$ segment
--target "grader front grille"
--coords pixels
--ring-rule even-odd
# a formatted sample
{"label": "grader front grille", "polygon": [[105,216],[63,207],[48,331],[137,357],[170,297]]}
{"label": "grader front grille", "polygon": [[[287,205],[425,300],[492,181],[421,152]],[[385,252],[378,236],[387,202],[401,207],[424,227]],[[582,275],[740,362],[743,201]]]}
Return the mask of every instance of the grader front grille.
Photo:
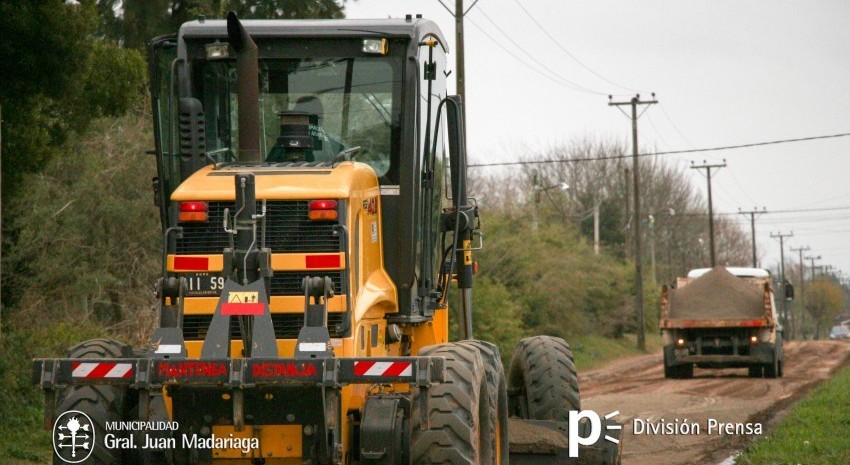
{"label": "grader front grille", "polygon": [[[276,339],[296,339],[301,328],[304,324],[304,315],[299,313],[291,314],[271,314]],[[183,320],[183,336],[186,341],[203,341],[212,319],[212,315],[184,315]],[[346,313],[328,313],[328,328],[331,338],[338,338],[346,337],[348,332],[343,323]],[[230,322],[230,334],[231,340],[237,340],[242,337],[237,318],[232,318]]]}
{"label": "grader front grille", "polygon": [[[341,238],[335,229],[337,222],[317,222],[308,220],[309,201],[267,201],[266,238],[266,245],[275,253],[302,252],[341,252],[343,246]],[[183,237],[176,240],[176,251],[177,255],[208,254],[220,254],[228,245],[228,237],[223,228],[224,209],[228,207],[231,215],[235,214],[235,202],[208,201],[208,221],[201,223],[188,223],[183,226]]]}

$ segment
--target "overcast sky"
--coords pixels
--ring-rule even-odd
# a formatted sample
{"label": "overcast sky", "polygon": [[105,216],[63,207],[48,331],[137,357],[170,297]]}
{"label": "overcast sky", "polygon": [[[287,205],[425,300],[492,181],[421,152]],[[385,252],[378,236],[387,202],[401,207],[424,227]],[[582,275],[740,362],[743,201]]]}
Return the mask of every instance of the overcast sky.
{"label": "overcast sky", "polygon": [[[641,142],[660,151],[713,147],[850,132],[850,3],[846,0],[747,0],[700,1],[662,0],[575,1],[555,0],[480,0],[465,16],[468,142],[472,162],[513,161],[518,147],[537,150],[588,136],[630,141],[629,120],[608,104],[608,93],[623,101],[639,91],[644,98],[654,91],[660,104],[650,107],[639,123]],[[820,212],[764,214],[756,220],[757,245],[767,267],[778,263],[780,246],[769,234],[793,231],[794,237],[786,240],[786,262],[797,263],[796,252],[790,258],[788,248],[808,245],[820,260],[850,274],[850,137],[666,157],[669,162],[685,167],[694,162],[726,160],[728,166],[713,174],[715,213],[730,213],[764,207],[769,211],[848,207]],[[377,18],[420,13],[439,24],[447,38],[454,64],[454,19],[437,0],[358,0],[345,3],[348,18]],[[705,192],[705,178],[696,170],[687,170],[695,186]],[[749,230],[749,219],[736,214],[741,223]],[[453,9],[454,0],[443,0]]]}

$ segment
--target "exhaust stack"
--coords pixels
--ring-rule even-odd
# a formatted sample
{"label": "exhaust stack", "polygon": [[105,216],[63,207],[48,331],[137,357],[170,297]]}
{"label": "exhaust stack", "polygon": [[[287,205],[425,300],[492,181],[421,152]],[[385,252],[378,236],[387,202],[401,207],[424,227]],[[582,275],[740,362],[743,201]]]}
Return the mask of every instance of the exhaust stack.
{"label": "exhaust stack", "polygon": [[259,108],[259,85],[258,50],[256,45],[232,10],[227,17],[228,40],[237,57],[238,126],[239,130],[238,160],[242,162],[261,162],[260,147]]}

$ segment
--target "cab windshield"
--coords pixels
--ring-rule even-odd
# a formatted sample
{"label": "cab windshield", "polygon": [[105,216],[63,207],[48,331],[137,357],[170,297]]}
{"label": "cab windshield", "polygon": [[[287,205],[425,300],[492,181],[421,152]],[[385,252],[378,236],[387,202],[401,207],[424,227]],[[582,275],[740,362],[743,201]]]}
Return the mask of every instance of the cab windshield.
{"label": "cab windshield", "polygon": [[[323,57],[319,58],[294,58],[260,59],[260,93],[259,97],[261,137],[260,148],[264,161],[275,163],[288,161],[279,142],[283,114],[309,114],[309,136],[313,145],[304,155],[303,162],[329,162],[343,150],[360,147],[356,160],[371,165],[378,177],[387,180],[393,178],[393,154],[399,153],[401,73],[399,61],[389,57],[369,57],[345,58]],[[234,60],[195,62],[195,93],[204,104],[207,151],[218,161],[233,161],[238,147],[237,71]]]}

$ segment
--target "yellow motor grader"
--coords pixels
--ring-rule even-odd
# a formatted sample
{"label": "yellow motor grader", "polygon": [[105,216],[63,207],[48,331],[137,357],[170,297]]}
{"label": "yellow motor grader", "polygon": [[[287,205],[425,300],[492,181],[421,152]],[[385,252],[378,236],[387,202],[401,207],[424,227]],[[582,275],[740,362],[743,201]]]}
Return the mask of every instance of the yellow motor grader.
{"label": "yellow motor grader", "polygon": [[[580,409],[577,377],[569,346],[561,339],[541,336],[524,339],[516,349],[507,377],[496,345],[472,339],[473,250],[480,244],[478,208],[467,192],[461,99],[446,94],[447,45],[435,23],[418,17],[378,20],[240,21],[232,12],[225,21],[200,19],[184,24],[177,35],[154,39],[150,45],[151,96],[158,176],[152,182],[163,229],[163,270],[156,287],[159,323],[148,347],[137,349],[103,338],[72,347],[67,358],[35,360],[34,379],[46,393],[45,425],[54,430],[55,463],[134,464],[398,464],[619,463],[619,450],[613,441],[568,448],[569,413]],[[459,290],[459,341],[450,342],[447,295],[453,281]],[[586,439],[594,425],[584,421],[574,424],[571,433]]]}

